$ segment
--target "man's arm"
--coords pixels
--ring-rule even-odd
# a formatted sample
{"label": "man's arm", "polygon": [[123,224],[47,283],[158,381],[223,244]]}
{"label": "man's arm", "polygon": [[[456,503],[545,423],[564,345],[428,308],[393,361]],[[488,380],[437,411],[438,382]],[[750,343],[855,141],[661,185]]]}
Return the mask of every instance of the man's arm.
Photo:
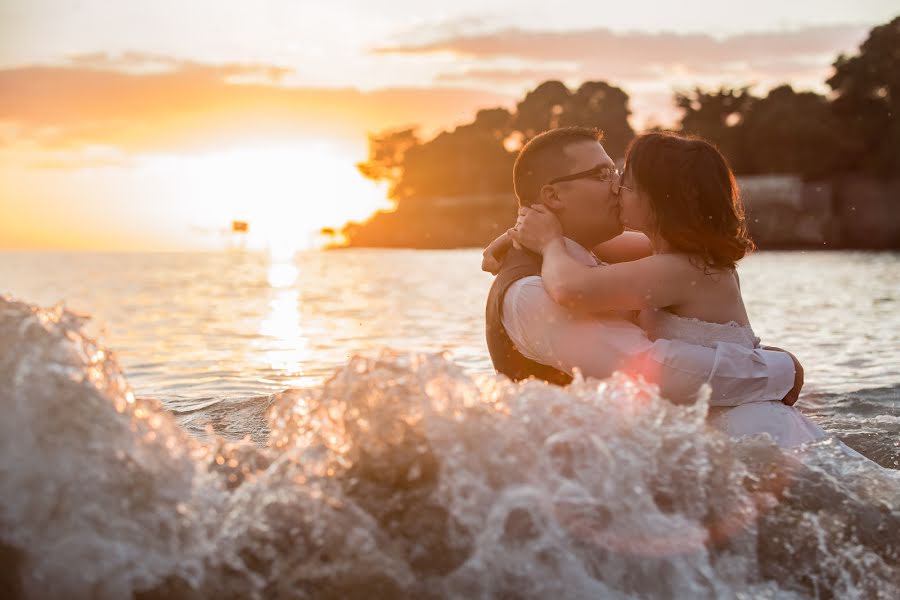
{"label": "man's arm", "polygon": [[498,274],[505,255],[513,245],[513,241],[505,231],[489,244],[483,252],[482,270],[490,273],[494,275]]}
{"label": "man's arm", "polygon": [[506,292],[503,304],[503,325],[516,348],[529,359],[571,373],[577,367],[586,377],[607,378],[616,370],[620,370],[633,358],[650,350],[652,346],[642,329],[624,319],[611,316],[607,318],[575,313],[554,302],[543,287],[540,276],[524,278],[512,284]]}
{"label": "man's arm", "polygon": [[643,376],[660,387],[662,395],[673,402],[693,403],[701,386],[708,382],[713,391],[709,404],[716,406],[733,406],[752,401],[782,400],[793,387],[795,374],[793,361],[787,353],[747,348],[734,344],[721,343],[711,348],[670,340],[649,341],[644,331],[630,322],[618,318],[598,319],[576,314],[556,304],[544,289],[540,277],[528,277],[513,283],[505,294],[503,308],[503,325],[518,350],[528,358],[570,373],[577,367],[586,376],[605,378],[617,370]]}
{"label": "man's arm", "polygon": [[764,401],[787,401],[796,386],[794,361],[789,353],[749,348],[738,344],[719,342],[713,349],[680,341],[660,339],[653,343],[651,349],[643,355],[640,363],[642,372],[646,379],[659,385],[663,395],[674,402],[690,402],[702,384],[707,383],[712,387],[712,392],[709,402],[711,406],[735,406],[746,403]]}
{"label": "man's arm", "polygon": [[782,352],[788,355],[791,359],[793,363],[795,371],[793,387],[782,400],[785,405],[792,406],[799,398],[799,394],[804,384],[804,370],[801,364],[795,355],[781,348],[766,346],[761,346],[763,350]]}

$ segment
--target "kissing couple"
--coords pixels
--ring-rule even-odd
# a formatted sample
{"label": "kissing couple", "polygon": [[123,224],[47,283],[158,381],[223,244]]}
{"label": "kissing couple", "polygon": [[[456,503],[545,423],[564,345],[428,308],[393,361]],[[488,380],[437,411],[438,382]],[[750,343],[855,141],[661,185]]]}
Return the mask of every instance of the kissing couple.
{"label": "kissing couple", "polygon": [[705,140],[668,133],[649,133],[636,137],[628,147],[622,174],[604,149],[600,132],[579,126],[544,131],[521,148],[512,173],[519,210],[516,225],[486,248],[482,268],[496,275],[486,302],[486,335],[494,368],[514,380],[533,377],[564,386],[577,368],[586,377],[605,378],[620,370],[658,385],[662,396],[676,403],[694,402],[703,383],[711,387],[709,424],[736,438],[766,432],[780,447],[794,447],[827,436],[824,430],[794,407],[803,384],[803,367],[789,351],[763,346],[750,325],[735,264],[755,247],[748,233],[744,210],[735,177],[722,154]]}

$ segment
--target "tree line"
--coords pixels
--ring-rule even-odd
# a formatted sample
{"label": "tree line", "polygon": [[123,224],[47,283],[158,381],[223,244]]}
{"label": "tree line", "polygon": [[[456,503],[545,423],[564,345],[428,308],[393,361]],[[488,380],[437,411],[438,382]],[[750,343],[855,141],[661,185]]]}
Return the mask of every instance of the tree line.
{"label": "tree line", "polygon": [[[833,64],[833,73],[825,82],[831,91],[825,95],[795,90],[786,83],[762,95],[753,94],[752,87],[676,90],[673,100],[682,115],[673,130],[701,136],[718,145],[738,175],[791,173],[812,181],[852,173],[890,180],[900,174],[900,16],[887,23],[873,28],[855,55],[839,55]],[[560,81],[546,81],[525,95],[512,111],[500,107],[479,110],[473,121],[423,141],[414,126],[370,135],[368,160],[358,165],[359,171],[372,180],[389,182],[389,194],[400,210],[421,198],[512,194],[511,171],[518,149],[534,136],[547,129],[575,125],[595,127],[603,131],[605,148],[612,157],[621,157],[635,133],[629,123],[629,96],[621,88],[603,81],[587,81],[573,91]]]}

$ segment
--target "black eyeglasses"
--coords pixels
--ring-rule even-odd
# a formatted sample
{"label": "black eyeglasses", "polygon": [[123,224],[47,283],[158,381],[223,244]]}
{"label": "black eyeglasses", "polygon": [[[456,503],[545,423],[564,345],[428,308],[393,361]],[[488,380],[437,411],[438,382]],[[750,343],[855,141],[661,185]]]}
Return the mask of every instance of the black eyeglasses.
{"label": "black eyeglasses", "polygon": [[620,175],[619,171],[614,167],[602,166],[598,166],[587,170],[555,178],[547,182],[548,185],[558,183],[586,178],[592,178],[604,182],[608,182],[613,181],[616,177]]}

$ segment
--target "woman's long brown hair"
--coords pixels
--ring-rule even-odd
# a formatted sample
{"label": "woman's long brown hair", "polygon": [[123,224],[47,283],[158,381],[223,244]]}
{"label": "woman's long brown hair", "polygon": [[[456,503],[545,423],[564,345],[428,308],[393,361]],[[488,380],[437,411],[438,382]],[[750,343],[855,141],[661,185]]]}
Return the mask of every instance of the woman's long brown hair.
{"label": "woman's long brown hair", "polygon": [[658,235],[669,243],[673,249],[696,257],[705,268],[722,269],[733,269],[737,261],[756,248],[748,234],[744,208],[735,178],[724,156],[711,144],[705,140],[668,133],[653,132],[639,136],[632,141],[627,150],[625,168],[639,190],[648,196],[654,215]]}

